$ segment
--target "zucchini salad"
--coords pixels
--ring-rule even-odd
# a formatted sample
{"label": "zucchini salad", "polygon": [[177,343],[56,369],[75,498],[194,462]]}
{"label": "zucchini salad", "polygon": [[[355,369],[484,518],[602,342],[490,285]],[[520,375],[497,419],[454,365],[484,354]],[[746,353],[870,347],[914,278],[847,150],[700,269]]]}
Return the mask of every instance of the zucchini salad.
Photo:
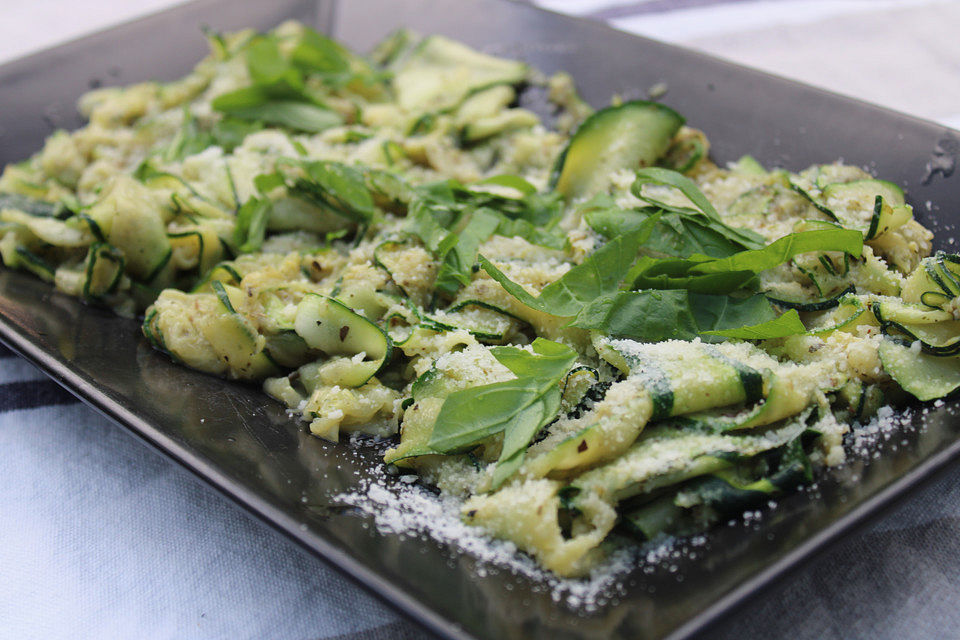
{"label": "zucchini salad", "polygon": [[[663,103],[618,100],[596,111],[579,98],[569,74],[544,75],[520,62],[492,57],[449,39],[398,31],[364,57],[293,21],[266,33],[208,34],[212,52],[180,81],[93,90],[78,102],[87,126],[53,133],[36,156],[5,169],[0,180],[0,255],[6,267],[27,269],[65,293],[141,320],[146,341],[182,365],[218,376],[255,383],[306,423],[317,438],[386,448],[383,460],[458,503],[463,524],[511,543],[558,577],[584,576],[616,545],[695,533],[811,482],[815,468],[843,463],[845,434],[889,405],[940,399],[960,387],[960,255],[931,254],[932,233],[916,221],[900,187],[840,162],[791,171],[765,167],[749,156],[723,168],[710,161],[708,138]],[[553,112],[539,115],[523,107],[531,93],[549,98]]]}

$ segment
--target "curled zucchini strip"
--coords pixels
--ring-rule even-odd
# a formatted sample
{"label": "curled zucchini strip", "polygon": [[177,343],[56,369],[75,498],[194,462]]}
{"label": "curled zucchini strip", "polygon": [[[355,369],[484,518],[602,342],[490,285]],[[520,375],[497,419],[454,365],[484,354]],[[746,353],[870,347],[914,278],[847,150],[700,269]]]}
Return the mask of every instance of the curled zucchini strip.
{"label": "curled zucchini strip", "polygon": [[294,326],[296,333],[311,347],[331,356],[342,356],[343,366],[339,380],[344,387],[360,387],[380,371],[390,358],[393,348],[392,342],[386,332],[369,320],[335,299],[317,294],[310,294],[305,296],[298,306]]}

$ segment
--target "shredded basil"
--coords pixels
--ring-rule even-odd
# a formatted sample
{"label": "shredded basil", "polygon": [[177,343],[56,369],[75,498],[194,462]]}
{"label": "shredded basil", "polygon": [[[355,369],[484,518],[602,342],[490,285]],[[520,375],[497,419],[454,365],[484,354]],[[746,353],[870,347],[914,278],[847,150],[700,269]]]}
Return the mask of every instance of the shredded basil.
{"label": "shredded basil", "polygon": [[[638,198],[667,211],[691,214],[701,214],[714,224],[713,228],[721,232],[731,240],[748,249],[760,249],[766,244],[764,237],[750,230],[731,227],[723,222],[718,212],[691,179],[678,172],[658,167],[648,167],[637,171],[635,180],[631,187],[631,192]],[[645,195],[642,188],[646,184],[668,186],[678,189],[697,209],[671,206]]]}
{"label": "shredded basil", "polygon": [[632,232],[616,237],[585,259],[583,263],[574,267],[559,279],[545,287],[537,298],[533,296],[519,285],[513,282],[483,256],[479,258],[481,267],[509,293],[528,306],[552,315],[569,317],[576,316],[587,305],[599,297],[616,292],[635,260],[639,248],[649,236],[659,217],[653,216]]}
{"label": "shredded basil", "polygon": [[801,254],[814,251],[840,251],[859,258],[862,250],[863,238],[859,231],[834,228],[800,232],[787,235],[760,249],[743,251],[723,258],[714,258],[704,255],[693,255],[686,258],[656,258],[645,256],[638,260],[626,277],[634,289],[683,289],[704,293],[730,293],[746,285],[758,274],[788,261]]}
{"label": "shredded basil", "polygon": [[302,71],[290,60],[284,58],[274,38],[257,37],[247,46],[246,53],[247,68],[253,84],[218,96],[211,102],[214,109],[237,119],[287,127],[297,130],[315,133],[343,123],[343,118],[337,113],[328,108],[317,95],[307,89]]}

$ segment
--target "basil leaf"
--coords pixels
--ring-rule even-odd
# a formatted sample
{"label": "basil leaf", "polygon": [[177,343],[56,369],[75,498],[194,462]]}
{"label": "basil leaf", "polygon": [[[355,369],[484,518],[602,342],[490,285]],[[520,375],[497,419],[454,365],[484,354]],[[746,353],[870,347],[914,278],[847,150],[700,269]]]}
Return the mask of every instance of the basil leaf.
{"label": "basil leaf", "polygon": [[571,324],[579,328],[597,330],[607,335],[647,342],[655,342],[672,339],[691,340],[699,334],[686,290],[662,291],[617,292],[598,297],[580,311]]}
{"label": "basil leaf", "polygon": [[[651,167],[638,170],[631,191],[636,197],[665,210],[677,213],[692,214],[700,213],[712,223],[715,231],[719,231],[728,238],[746,249],[760,249],[767,243],[764,237],[750,230],[731,227],[723,222],[718,212],[691,179],[678,172],[658,167]],[[697,210],[671,206],[644,195],[642,189],[645,184],[668,186],[677,188],[693,203]]]}
{"label": "basil leaf", "polygon": [[780,238],[760,250],[745,251],[726,258],[714,260],[697,266],[697,270],[702,273],[716,273],[724,271],[748,270],[758,273],[784,263],[801,254],[816,251],[824,252],[829,251],[843,252],[855,257],[860,257],[863,244],[863,235],[859,231],[838,228],[807,231],[789,234]]}
{"label": "basil leaf", "polygon": [[234,111],[248,109],[262,105],[269,101],[269,97],[260,88],[253,86],[241,88],[233,91],[221,94],[214,98],[211,103],[213,109],[226,113]]}
{"label": "basil leaf", "polygon": [[552,421],[559,411],[561,400],[561,394],[557,380],[552,387],[548,388],[538,400],[516,415],[509,429],[505,432],[501,451],[492,479],[492,489],[496,489],[519,469],[524,459],[526,450],[532,440],[541,429]]}
{"label": "basil leaf", "polygon": [[250,122],[236,118],[230,117],[225,117],[213,125],[211,132],[211,137],[214,144],[221,147],[226,153],[230,153],[237,147],[241,145],[247,136],[264,128],[262,123],[254,122]]}
{"label": "basil leaf", "polygon": [[747,285],[757,274],[786,262],[801,254],[813,251],[841,251],[859,258],[862,251],[863,237],[858,231],[835,228],[794,233],[780,238],[762,249],[743,251],[724,258],[712,258],[708,256],[695,254],[687,258],[667,258],[661,259],[644,257],[637,261],[625,278],[637,289],[684,289],[702,293],[725,294]]}
{"label": "basil leaf", "polygon": [[310,133],[316,133],[344,123],[342,117],[322,104],[307,92],[301,72],[289,61],[284,58],[275,40],[271,38],[257,38],[246,49],[246,60],[247,66],[253,85],[217,96],[211,103],[214,109],[237,119],[287,127]]}
{"label": "basil leaf", "polygon": [[559,384],[576,360],[576,352],[564,345],[539,338],[531,344],[532,352],[514,347],[502,347],[491,349],[492,354],[515,374],[518,378],[457,391],[447,396],[439,412],[428,446],[431,451],[442,454],[461,452],[479,444],[482,440],[498,433],[504,433],[502,449],[493,478],[493,489],[497,488],[521,466],[527,447],[539,431],[553,420],[559,410],[560,400]]}
{"label": "basil leaf", "polygon": [[356,80],[367,86],[387,81],[392,74],[373,69],[367,61],[357,56],[332,39],[310,28],[305,28],[302,36],[291,53],[291,61],[302,71],[322,78],[325,84],[337,88]]}
{"label": "basil leaf", "polygon": [[446,227],[450,226],[454,217],[454,213],[447,210],[436,210],[423,201],[417,201],[411,207],[405,223],[405,228],[410,232],[418,236],[427,248],[436,255],[440,253],[439,249],[442,242],[450,233]]}
{"label": "basil leaf", "polygon": [[309,133],[317,133],[336,126],[343,124],[343,118],[337,113],[329,109],[310,103],[291,100],[269,100],[256,105],[241,107],[231,107],[225,108],[222,104],[213,106],[219,110],[229,114],[235,118],[281,126]]}
{"label": "basil leaf", "polygon": [[456,241],[442,257],[442,262],[435,283],[435,288],[451,295],[455,294],[460,287],[470,283],[473,269],[480,244],[485,241],[497,230],[500,220],[495,213],[485,209],[480,209],[474,212],[466,226],[456,236]]}
{"label": "basil leaf", "polygon": [[635,180],[631,187],[631,192],[638,198],[655,204],[664,208],[670,208],[655,200],[649,200],[642,193],[642,185],[649,184],[674,187],[682,192],[703,214],[717,222],[721,221],[719,213],[699,189],[694,181],[678,172],[663,168],[655,167],[648,167],[637,171]]}
{"label": "basil leaf", "polygon": [[719,330],[737,329],[742,327],[764,323],[774,320],[778,317],[778,313],[764,295],[758,294],[739,299],[730,296],[708,295],[691,293],[689,297],[692,312],[700,332],[708,332]]}
{"label": "basil leaf", "polygon": [[538,338],[532,344],[533,353],[524,349],[512,346],[504,346],[492,347],[490,351],[498,361],[519,377],[528,377],[559,378],[565,375],[572,365],[576,355],[570,348],[562,344]]}
{"label": "basil leaf", "polygon": [[240,207],[237,213],[236,224],[233,235],[234,245],[242,252],[248,253],[259,250],[264,240],[271,206],[269,199],[251,198]]}
{"label": "basil leaf", "polygon": [[475,183],[477,185],[481,185],[488,184],[502,186],[514,189],[524,195],[530,195],[536,193],[537,189],[528,181],[520,176],[507,174],[492,176]]}
{"label": "basil leaf", "polygon": [[331,161],[314,161],[299,163],[306,173],[306,177],[297,179],[289,189],[291,194],[305,199],[342,216],[362,224],[367,224],[378,217],[378,212],[362,172],[354,167]]}
{"label": "basil leaf", "polygon": [[[687,257],[694,254],[702,254],[712,257],[725,257],[747,248],[728,234],[726,225],[720,225],[699,214],[664,213],[642,250],[654,254],[677,257]],[[627,233],[635,228],[659,209],[651,208],[636,210],[626,210],[613,207],[590,210],[584,213],[585,220],[595,231],[608,238]]]}
{"label": "basil leaf", "polygon": [[757,324],[732,329],[703,331],[704,334],[732,338],[748,340],[760,340],[790,336],[804,333],[806,330],[796,310],[791,309],[777,318]]}
{"label": "basil leaf", "polygon": [[433,452],[448,454],[463,452],[488,437],[504,431],[512,422],[517,414],[539,401],[538,387],[530,384],[529,379],[513,379],[457,391],[446,397],[440,411],[428,445]]}
{"label": "basil leaf", "polygon": [[291,58],[294,64],[306,71],[332,76],[341,76],[349,72],[351,54],[338,43],[310,28],[306,28],[301,38],[292,51]]}
{"label": "basil leaf", "polygon": [[254,185],[259,192],[265,195],[274,189],[282,186],[286,186],[286,182],[282,173],[276,171],[272,173],[257,175],[254,179]]}
{"label": "basil leaf", "polygon": [[290,98],[296,99],[301,95],[304,85],[302,76],[296,68],[287,60],[283,57],[275,40],[271,38],[264,37],[256,39],[247,46],[246,53],[247,68],[254,85],[271,97]]}
{"label": "basil leaf", "polygon": [[728,296],[692,294],[684,290],[618,292],[599,297],[581,311],[573,321],[572,326],[599,331],[607,335],[647,342],[655,342],[672,339],[690,340],[700,335],[757,340],[798,334],[806,331],[797,313],[786,313],[779,317],[765,296],[759,294],[743,299],[736,299]]}
{"label": "basil leaf", "polygon": [[529,307],[557,316],[575,316],[587,305],[599,296],[617,291],[625,276],[636,259],[637,252],[649,236],[660,216],[652,216],[633,232],[615,238],[585,259],[583,263],[574,267],[559,279],[545,287],[538,297],[534,297],[519,285],[513,282],[483,256],[479,257],[481,267],[509,293]]}

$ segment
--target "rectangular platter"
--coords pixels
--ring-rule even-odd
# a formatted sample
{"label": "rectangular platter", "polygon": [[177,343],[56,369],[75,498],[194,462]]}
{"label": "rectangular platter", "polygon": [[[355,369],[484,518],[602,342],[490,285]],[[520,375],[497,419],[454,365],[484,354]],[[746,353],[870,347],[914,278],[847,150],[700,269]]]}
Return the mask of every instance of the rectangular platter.
{"label": "rectangular platter", "polygon": [[[878,444],[882,456],[868,463],[858,458],[819,477],[817,491],[793,495],[755,523],[737,523],[712,532],[695,555],[622,576],[623,586],[606,604],[590,612],[572,610],[539,583],[506,570],[492,571],[476,558],[435,541],[378,532],[370,517],[340,507],[333,497],[356,488],[380,463],[376,453],[316,440],[256,387],[229,383],[178,366],[147,346],[136,323],[56,293],[26,273],[0,269],[0,339],[84,400],[313,553],[320,556],[435,633],[447,638],[684,638],[745,601],[756,592],[947,465],[960,451],[960,423],[952,416],[960,402],[954,399],[916,419],[893,444]],[[522,5],[494,0],[397,0],[305,1],[203,0],[105,31],[0,67],[0,164],[20,160],[38,149],[53,127],[74,128],[82,123],[73,105],[89,87],[178,78],[206,53],[199,27],[267,29],[288,18],[300,19],[363,51],[393,29],[404,25],[422,33],[444,33],[495,55],[524,59],[545,72],[569,70],[590,103],[603,106],[615,92],[628,98],[645,96],[647,88],[664,81],[669,88],[664,101],[709,135],[718,164],[750,153],[766,165],[793,169],[841,158],[905,186],[920,221],[938,233],[939,249],[960,214],[960,178],[949,169],[959,146],[957,134],[936,125],[681,49]]]}

